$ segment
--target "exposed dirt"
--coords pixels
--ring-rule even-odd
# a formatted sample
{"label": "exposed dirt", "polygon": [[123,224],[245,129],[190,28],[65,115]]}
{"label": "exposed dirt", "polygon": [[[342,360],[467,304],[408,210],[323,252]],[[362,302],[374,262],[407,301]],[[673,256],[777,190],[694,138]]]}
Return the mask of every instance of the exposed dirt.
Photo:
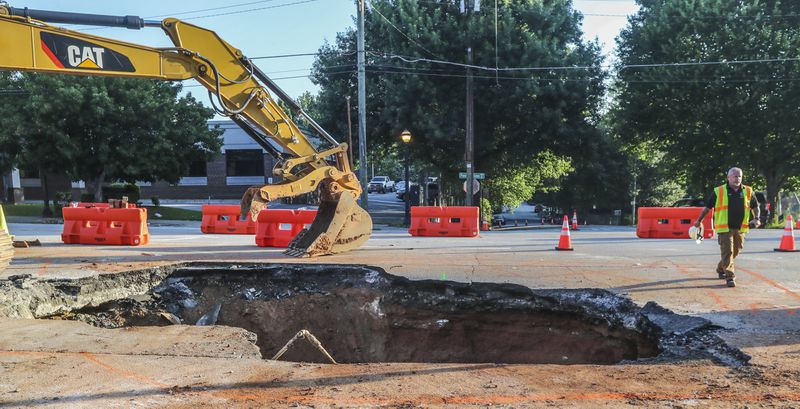
{"label": "exposed dirt", "polygon": [[[517,285],[465,284],[437,281],[410,281],[364,266],[242,265],[181,265],[82,280],[34,280],[26,276],[0,282],[0,302],[23,301],[18,308],[3,307],[0,315],[70,318],[117,330],[88,327],[78,322],[0,319],[9,343],[0,346],[0,405],[74,407],[140,406],[155,407],[462,407],[469,406],[534,407],[737,407],[797,407],[800,402],[800,358],[791,333],[755,349],[752,365],[747,364],[749,357],[721,340],[717,329],[701,318],[677,315],[652,303],[640,308],[625,298],[600,290],[532,290]],[[300,328],[309,328],[341,362],[372,361],[368,364],[329,365],[261,360],[251,343],[256,341],[263,356],[268,358]],[[322,360],[320,353],[303,343],[281,359]],[[519,359],[541,362],[565,356],[571,365],[515,365],[497,363]],[[223,326],[204,327],[193,325],[199,321],[239,325],[259,335]],[[376,363],[383,360],[415,360],[486,363]],[[592,365],[576,363],[579,358],[602,364],[622,360],[620,364]],[[525,355],[516,349],[539,350],[538,355]],[[132,328],[128,325],[169,326],[165,328]],[[169,319],[178,319],[189,325],[173,326]],[[579,349],[558,357],[569,346]],[[413,348],[425,342],[429,348]]]}
{"label": "exposed dirt", "polygon": [[[624,298],[603,290],[533,290],[517,285],[481,283],[471,284],[437,281],[412,281],[387,274],[381,270],[362,266],[250,265],[246,266],[189,266],[179,268],[158,285],[136,296],[111,300],[96,307],[87,307],[58,314],[56,318],[75,319],[106,328],[183,323],[217,324],[244,328],[256,334],[263,357],[271,357],[300,330],[307,329],[317,337],[338,362],[412,362],[606,364],[656,357],[661,360],[708,358],[732,365],[743,364],[749,358],[713,334],[714,329],[703,319],[679,316],[650,303],[643,310]],[[326,357],[309,343],[297,342],[282,359],[307,362],[326,362]]]}

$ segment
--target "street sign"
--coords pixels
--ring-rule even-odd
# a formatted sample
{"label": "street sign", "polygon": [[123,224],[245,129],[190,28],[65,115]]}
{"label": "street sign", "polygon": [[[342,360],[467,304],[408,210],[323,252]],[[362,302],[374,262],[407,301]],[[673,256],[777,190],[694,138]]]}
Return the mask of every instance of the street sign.
{"label": "street sign", "polygon": [[[477,180],[484,180],[485,178],[485,173],[479,172],[475,172],[474,175],[474,179]],[[467,176],[467,172],[459,172],[459,179],[464,180],[466,180]]]}
{"label": "street sign", "polygon": [[[480,190],[481,186],[478,180],[473,180],[473,194],[478,193]],[[467,184],[466,180],[463,184],[463,189],[466,194],[467,192]]]}

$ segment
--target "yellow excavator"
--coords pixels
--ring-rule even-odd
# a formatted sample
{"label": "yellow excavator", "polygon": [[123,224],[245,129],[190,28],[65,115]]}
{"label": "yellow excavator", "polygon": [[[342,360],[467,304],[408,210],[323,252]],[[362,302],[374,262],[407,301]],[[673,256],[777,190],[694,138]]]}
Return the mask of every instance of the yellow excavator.
{"label": "yellow excavator", "polygon": [[2,207],[0,205],[0,273],[9,265],[13,256],[13,241],[8,229]]}
{"label": "yellow excavator", "polygon": [[[25,71],[90,76],[110,76],[175,81],[195,79],[207,89],[214,109],[237,124],[262,147],[279,160],[272,173],[282,179],[281,183],[248,188],[242,199],[242,215],[255,219],[268,202],[312,192],[318,188],[321,201],[317,215],[312,224],[292,241],[285,253],[297,257],[310,257],[338,253],[355,249],[368,240],[372,230],[372,218],[356,202],[363,189],[350,166],[347,145],[338,142],[318,124],[293,100],[238,49],[229,44],[212,31],[172,18],[156,21],[133,16],[116,16],[60,12],[11,7],[0,1],[0,70]],[[139,29],[146,27],[161,27],[175,47],[156,48],[119,41],[51,25],[51,23],[120,27]],[[268,91],[273,93],[333,147],[318,152]]]}

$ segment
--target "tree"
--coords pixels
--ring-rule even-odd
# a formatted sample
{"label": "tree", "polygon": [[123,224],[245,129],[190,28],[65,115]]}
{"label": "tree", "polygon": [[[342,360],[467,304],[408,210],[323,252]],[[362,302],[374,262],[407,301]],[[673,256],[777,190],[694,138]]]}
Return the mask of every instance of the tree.
{"label": "tree", "polygon": [[23,74],[13,82],[31,93],[28,99],[12,108],[6,107],[11,115],[8,126],[0,130],[0,140],[17,140],[21,147],[20,160],[31,166],[38,166],[43,172],[66,174],[73,180],[83,180],[97,201],[101,200],[103,183],[120,180],[128,182],[164,180],[173,183],[188,172],[189,164],[194,160],[205,159],[220,152],[222,130],[208,128],[206,121],[214,116],[211,110],[204,107],[190,95],[178,98],[182,85],[148,80],[96,77],[77,77],[40,74]]}
{"label": "tree", "polygon": [[[0,117],[7,118],[11,118],[11,114],[15,111],[15,107],[25,96],[17,92],[21,90],[16,86],[13,80],[11,72],[0,72]],[[13,138],[7,133],[0,132],[0,174],[4,174],[13,169],[21,148],[18,138]],[[0,196],[5,198],[5,191]]]}
{"label": "tree", "polygon": [[[499,67],[547,67],[578,66],[591,68],[576,70],[552,70],[542,69],[494,72],[487,70],[474,70],[475,158],[477,170],[486,172],[488,179],[496,178],[498,184],[520,175],[511,174],[536,167],[537,154],[546,150],[561,156],[568,155],[577,163],[590,153],[593,140],[601,136],[595,126],[599,121],[598,107],[603,93],[601,59],[597,44],[584,42],[580,36],[580,16],[567,1],[505,1],[498,4],[498,61]],[[399,133],[406,128],[414,135],[410,148],[415,161],[431,164],[451,182],[464,166],[465,104],[466,68],[453,64],[442,64],[419,59],[465,63],[467,47],[474,49],[474,65],[486,67],[495,67],[494,12],[485,8],[479,13],[461,14],[458,2],[432,2],[377,0],[366,15],[367,65],[367,146],[370,151],[389,152],[396,148]],[[315,63],[313,78],[320,90],[317,100],[320,122],[336,134],[347,135],[346,95],[356,102],[355,33],[349,30],[338,35],[334,44],[324,44]],[[357,124],[357,112],[353,110],[353,123]]]}
{"label": "tree", "polygon": [[[800,46],[800,33],[795,16],[800,12],[800,3],[782,0],[669,0],[665,1],[639,0],[641,8],[618,39],[620,62],[613,115],[616,132],[629,144],[647,143],[651,148],[664,152],[664,164],[675,176],[685,179],[690,194],[703,195],[713,186],[722,183],[727,169],[736,165],[745,169],[745,175],[760,176],[765,181],[769,200],[774,204],[779,190],[783,188],[800,164],[800,152],[796,148],[800,126],[800,83],[795,81],[800,65],[793,57]],[[677,66],[670,63],[717,61],[722,63]]]}
{"label": "tree", "polygon": [[557,181],[574,170],[569,158],[558,156],[549,151],[544,151],[539,153],[531,163],[522,166],[518,165],[511,171],[491,179],[486,182],[487,199],[491,205],[497,207],[504,206],[513,209],[532,197],[535,192],[548,193],[559,189]]}

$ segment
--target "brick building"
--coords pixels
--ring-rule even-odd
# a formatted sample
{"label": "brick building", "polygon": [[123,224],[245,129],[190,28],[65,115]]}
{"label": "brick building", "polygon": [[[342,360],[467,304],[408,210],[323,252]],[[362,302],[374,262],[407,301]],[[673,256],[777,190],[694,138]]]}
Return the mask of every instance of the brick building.
{"label": "brick building", "polygon": [[[249,186],[266,184],[277,182],[271,174],[276,160],[230,120],[211,120],[209,126],[219,125],[224,131],[222,154],[207,162],[201,161],[191,164],[189,173],[175,185],[160,181],[153,183],[138,183],[141,189],[141,199],[146,200],[153,196],[165,199],[239,199]],[[15,170],[0,179],[2,199],[7,200],[13,197],[14,201],[44,199],[44,190],[41,177],[36,170]],[[78,198],[85,187],[83,181],[72,182],[62,175],[47,175],[46,180],[50,198],[54,198],[56,192],[72,192],[73,198]],[[306,129],[302,129],[314,144],[317,140]]]}

